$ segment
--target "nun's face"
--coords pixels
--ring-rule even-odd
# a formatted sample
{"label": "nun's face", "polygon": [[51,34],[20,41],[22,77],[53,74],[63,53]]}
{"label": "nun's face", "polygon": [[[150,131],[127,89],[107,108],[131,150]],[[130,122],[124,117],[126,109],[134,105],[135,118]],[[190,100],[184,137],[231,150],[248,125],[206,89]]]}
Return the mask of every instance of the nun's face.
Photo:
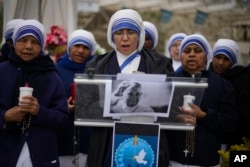
{"label": "nun's face", "polygon": [[191,74],[194,74],[201,71],[205,69],[206,65],[206,56],[204,51],[199,45],[195,44],[190,44],[184,48],[182,53],[181,54],[181,58],[182,66],[185,70]]}
{"label": "nun's face", "polygon": [[22,60],[27,61],[33,60],[35,58],[39,56],[41,51],[41,47],[38,40],[34,37],[30,35],[28,35],[23,37],[18,40],[17,41],[15,45],[15,51],[16,53]]}
{"label": "nun's face", "polygon": [[89,57],[91,52],[90,53],[90,49],[86,46],[82,44],[77,44],[72,46],[71,46],[69,51],[70,55],[72,61],[76,63],[82,63]]}
{"label": "nun's face", "polygon": [[145,35],[145,41],[143,47],[144,48],[148,49],[152,49],[153,47],[153,42],[152,37],[151,39],[149,35]]}
{"label": "nun's face", "polygon": [[233,64],[231,62],[228,57],[223,54],[219,54],[217,55],[213,58],[212,63],[214,71],[220,74],[224,73],[227,70],[231,68]]}
{"label": "nun's face", "polygon": [[179,51],[180,43],[181,45],[181,40],[178,40],[176,41],[171,45],[170,50],[171,58],[176,61],[180,61]]}
{"label": "nun's face", "polygon": [[113,36],[114,42],[116,45],[117,50],[121,53],[125,55],[129,55],[135,51],[136,50],[137,50],[139,38],[137,32],[133,30],[129,29],[123,29],[116,31]]}

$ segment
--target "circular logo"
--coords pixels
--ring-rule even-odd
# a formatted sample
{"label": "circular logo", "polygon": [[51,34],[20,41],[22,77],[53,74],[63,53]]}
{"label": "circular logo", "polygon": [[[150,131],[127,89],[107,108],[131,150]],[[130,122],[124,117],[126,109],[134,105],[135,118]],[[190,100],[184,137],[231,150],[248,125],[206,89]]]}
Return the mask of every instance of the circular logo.
{"label": "circular logo", "polygon": [[145,167],[152,167],[154,163],[155,159],[155,156],[153,151],[151,145],[148,144],[147,141],[142,139],[135,135],[135,136],[124,140],[118,147],[115,151],[114,158],[114,159],[116,166],[121,167],[129,166],[132,167],[138,167],[136,166]]}

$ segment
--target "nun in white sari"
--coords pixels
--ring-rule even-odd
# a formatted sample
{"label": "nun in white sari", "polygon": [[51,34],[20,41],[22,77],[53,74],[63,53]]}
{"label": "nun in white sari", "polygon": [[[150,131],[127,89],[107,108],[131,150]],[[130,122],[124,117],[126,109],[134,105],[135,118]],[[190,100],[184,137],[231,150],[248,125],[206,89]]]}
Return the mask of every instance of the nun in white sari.
{"label": "nun in white sari", "polygon": [[167,57],[172,59],[172,62],[174,71],[175,71],[181,66],[181,62],[179,54],[179,49],[181,42],[187,35],[184,33],[176,33],[172,35],[169,39],[167,45],[167,53],[166,55]]}
{"label": "nun in white sari", "polygon": [[[135,72],[138,70],[139,64],[141,57],[139,53],[141,50],[145,40],[145,33],[143,24],[142,19],[139,14],[135,11],[128,9],[126,10],[122,10],[114,14],[111,18],[109,26],[108,25],[107,39],[110,46],[115,49],[117,58],[120,68],[121,72],[126,73],[130,73]],[[124,18],[125,15],[128,18]]]}
{"label": "nun in white sari", "polygon": [[[87,72],[89,68],[93,68],[95,74],[104,74],[115,75],[119,73],[134,73],[138,72],[148,74],[162,74],[166,75],[170,72],[167,68],[171,63],[167,57],[161,56],[155,56],[153,51],[147,50],[142,49],[144,44],[145,38],[145,31],[142,18],[139,13],[133,10],[129,9],[123,9],[114,13],[110,20],[108,27],[107,35],[107,39],[109,44],[113,49],[113,50],[102,55],[96,56],[94,60],[87,64],[86,70]],[[93,128],[92,137],[89,150],[88,157],[88,166],[102,167],[105,166],[111,166],[111,156],[112,134],[112,128]],[[168,166],[167,147],[166,139],[162,140],[163,144],[162,143],[161,161],[159,166]],[[161,137],[166,137],[163,132]],[[107,148],[110,150],[107,153]]]}

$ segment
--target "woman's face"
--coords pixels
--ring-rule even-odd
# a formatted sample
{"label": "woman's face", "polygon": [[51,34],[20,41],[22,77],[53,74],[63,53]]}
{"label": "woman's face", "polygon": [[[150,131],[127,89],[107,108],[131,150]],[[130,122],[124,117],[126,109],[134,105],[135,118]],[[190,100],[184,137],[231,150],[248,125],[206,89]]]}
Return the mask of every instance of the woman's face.
{"label": "woman's face", "polygon": [[21,38],[16,42],[15,47],[15,51],[18,56],[24,61],[28,61],[32,60],[40,55],[41,49],[41,47],[38,40],[34,37],[30,35],[28,35]]}
{"label": "woman's face", "polygon": [[176,41],[172,44],[170,48],[170,52],[172,59],[176,61],[180,61],[179,51],[180,43],[181,45],[181,40],[178,40]]}
{"label": "woman's face", "polygon": [[223,54],[219,54],[215,56],[214,57],[212,61],[212,63],[214,71],[220,74],[224,73],[227,70],[231,68],[233,64],[231,62],[228,57]]}
{"label": "woman's face", "polygon": [[143,47],[144,48],[148,49],[152,49],[153,47],[153,42],[152,38],[149,37],[151,36],[145,35],[145,41]]}
{"label": "woman's face", "polygon": [[136,50],[137,50],[138,45],[139,37],[136,31],[129,29],[122,29],[117,31],[113,34],[114,42],[116,44],[117,50],[121,53],[125,55],[129,55],[135,51]]}
{"label": "woman's face", "polygon": [[83,63],[90,55],[90,49],[86,46],[82,44],[77,44],[72,46],[71,46],[69,51],[70,53],[71,60],[76,63]]}
{"label": "woman's face", "polygon": [[205,53],[201,47],[199,45],[195,44],[190,44],[184,48],[182,54],[181,52],[181,57],[182,67],[191,74],[196,74],[194,73],[199,72],[205,69],[206,65],[206,57]]}

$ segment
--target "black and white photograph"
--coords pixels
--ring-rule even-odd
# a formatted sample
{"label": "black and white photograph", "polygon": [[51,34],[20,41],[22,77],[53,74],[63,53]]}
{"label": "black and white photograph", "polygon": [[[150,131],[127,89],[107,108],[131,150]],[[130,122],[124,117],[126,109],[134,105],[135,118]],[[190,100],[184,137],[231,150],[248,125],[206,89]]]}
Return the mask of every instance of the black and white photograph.
{"label": "black and white photograph", "polygon": [[167,118],[158,118],[158,122],[173,122],[178,123],[178,121],[176,118],[177,115],[180,114],[179,106],[183,106],[186,105],[185,101],[185,97],[189,96],[187,97],[193,98],[192,101],[188,101],[200,106],[200,102],[202,98],[204,91],[204,90],[207,86],[207,83],[200,83],[182,82],[172,82],[172,89],[173,87],[172,93],[170,98],[169,111],[169,117]]}
{"label": "black and white photograph", "polygon": [[[105,121],[105,119],[109,119],[103,117],[104,110],[104,104],[110,102],[110,100],[111,80],[107,80],[103,79],[104,80],[96,79],[75,79],[76,88],[75,107],[75,119],[77,120],[88,119],[94,121]],[[109,106],[106,106],[105,107],[107,107],[106,110],[109,110]]]}
{"label": "black and white photograph", "polygon": [[164,117],[168,117],[169,114],[168,109],[170,99],[171,91],[171,86],[169,83],[165,82],[141,81],[123,80],[112,80],[112,86],[110,102],[105,104],[111,106],[109,111],[105,110],[104,116],[132,116],[136,115],[151,116],[157,117],[159,116]]}

